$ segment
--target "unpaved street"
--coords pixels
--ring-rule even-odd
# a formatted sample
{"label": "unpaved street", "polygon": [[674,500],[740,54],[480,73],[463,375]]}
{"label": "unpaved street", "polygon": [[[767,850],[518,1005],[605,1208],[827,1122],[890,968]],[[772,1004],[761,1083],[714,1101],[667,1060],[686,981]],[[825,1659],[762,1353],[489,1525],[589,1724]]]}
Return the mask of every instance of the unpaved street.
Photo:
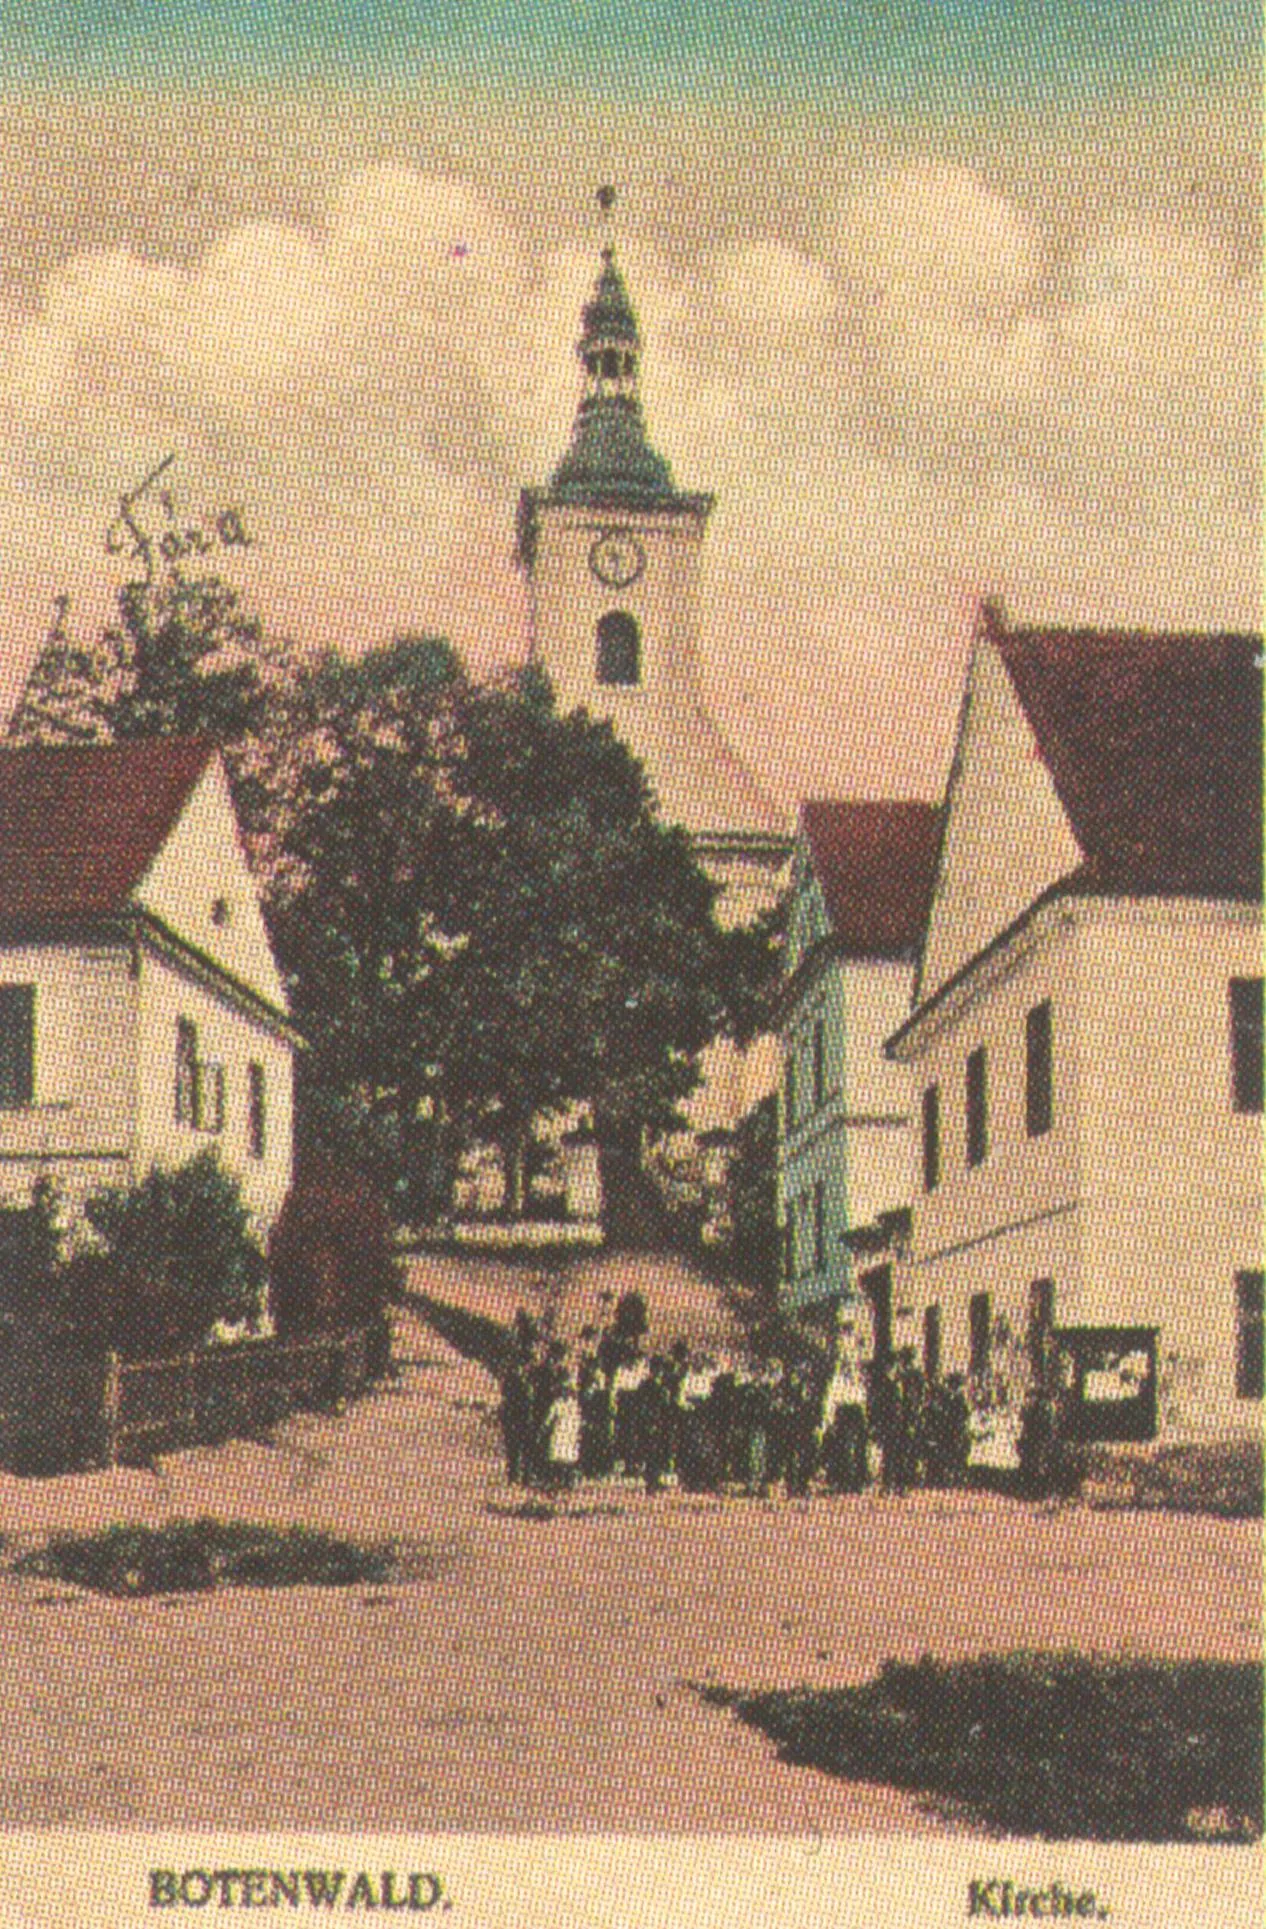
{"label": "unpaved street", "polygon": [[398,1334],[403,1376],[342,1418],[301,1418],[281,1428],[276,1445],[244,1443],[170,1457],[155,1474],[130,1470],[32,1482],[0,1474],[3,1558],[57,1530],[207,1513],[429,1543],[434,1572],[390,1587],[248,1591],[120,1603],[0,1571],[0,1816],[6,1824],[508,1830],[694,1831],[925,1830],[934,1825],[908,1797],[778,1765],[764,1740],[700,1701],[689,1684],[784,1685],[861,1680],[887,1656],[954,1655],[1023,1645],[1250,1659],[1260,1653],[1260,1528],[1250,1522],[1032,1509],[977,1495],[764,1502],[643,1494],[619,1485],[578,1495],[556,1519],[517,1518],[497,1463],[490,1380],[405,1315]]}

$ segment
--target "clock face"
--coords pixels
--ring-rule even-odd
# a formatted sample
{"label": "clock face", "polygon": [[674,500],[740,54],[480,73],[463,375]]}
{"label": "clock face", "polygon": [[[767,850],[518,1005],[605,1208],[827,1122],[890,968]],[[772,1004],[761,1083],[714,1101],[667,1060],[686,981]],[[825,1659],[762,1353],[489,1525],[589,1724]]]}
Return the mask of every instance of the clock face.
{"label": "clock face", "polygon": [[645,554],[639,542],[632,535],[619,531],[607,531],[595,541],[589,552],[589,566],[595,577],[607,587],[618,589],[625,588],[639,578],[645,568]]}

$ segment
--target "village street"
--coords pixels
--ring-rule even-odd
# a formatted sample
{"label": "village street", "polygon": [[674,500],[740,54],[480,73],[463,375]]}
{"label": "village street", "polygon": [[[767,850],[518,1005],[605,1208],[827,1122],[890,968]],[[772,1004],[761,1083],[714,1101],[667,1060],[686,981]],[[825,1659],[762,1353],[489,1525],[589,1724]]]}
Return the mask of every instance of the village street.
{"label": "village street", "polygon": [[[785,1502],[643,1494],[619,1484],[578,1494],[552,1518],[524,1518],[499,1469],[492,1380],[405,1313],[396,1321],[401,1377],[340,1417],[297,1417],[270,1444],[244,1442],[172,1456],[158,1467],[35,1481],[0,1474],[0,1817],[6,1825],[518,1831],[924,1831],[938,1826],[908,1797],[777,1764],[767,1742],[700,1698],[691,1683],[748,1687],[861,1681],[887,1657],[956,1656],[1023,1646],[1245,1659],[1260,1653],[1260,1527],[1254,1522],[1027,1507],[990,1497],[923,1494]],[[126,1603],[11,1573],[11,1557],[55,1531],[202,1514],[318,1527],[357,1537],[401,1536],[415,1551],[416,1579],[347,1589],[241,1590]]]}

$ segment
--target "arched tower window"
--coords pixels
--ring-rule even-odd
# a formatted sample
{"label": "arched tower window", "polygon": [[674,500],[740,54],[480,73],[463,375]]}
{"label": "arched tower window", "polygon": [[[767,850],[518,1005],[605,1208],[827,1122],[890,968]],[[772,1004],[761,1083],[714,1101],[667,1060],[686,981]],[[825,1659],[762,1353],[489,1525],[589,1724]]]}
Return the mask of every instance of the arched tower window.
{"label": "arched tower window", "polygon": [[640,684],[640,633],[637,620],[625,611],[610,611],[599,619],[596,631],[596,671],[598,684],[627,686]]}

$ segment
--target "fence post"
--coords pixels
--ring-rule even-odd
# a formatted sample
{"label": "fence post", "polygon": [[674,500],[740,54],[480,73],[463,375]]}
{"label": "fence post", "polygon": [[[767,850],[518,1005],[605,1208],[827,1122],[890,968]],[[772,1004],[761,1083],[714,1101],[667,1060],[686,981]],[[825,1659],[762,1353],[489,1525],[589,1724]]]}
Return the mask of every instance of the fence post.
{"label": "fence post", "polygon": [[103,1395],[104,1457],[106,1466],[112,1470],[117,1468],[120,1424],[121,1393],[120,1357],[117,1351],[108,1350],[106,1354]]}

